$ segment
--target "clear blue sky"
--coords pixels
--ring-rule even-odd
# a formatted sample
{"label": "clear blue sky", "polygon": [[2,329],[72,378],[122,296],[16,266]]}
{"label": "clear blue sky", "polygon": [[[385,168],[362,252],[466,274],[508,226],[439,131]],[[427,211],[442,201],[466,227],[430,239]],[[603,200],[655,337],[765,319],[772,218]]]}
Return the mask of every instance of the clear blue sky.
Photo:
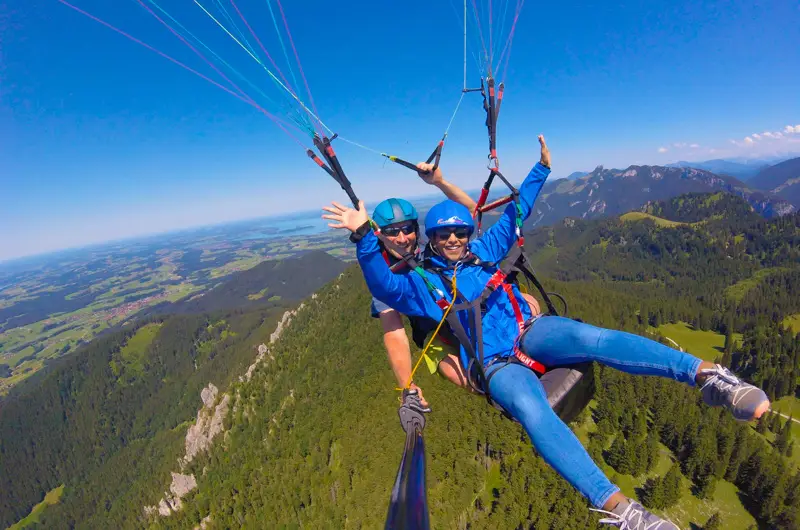
{"label": "clear blue sky", "polygon": [[[141,234],[322,206],[331,199],[346,200],[340,189],[270,120],[225,92],[53,0],[19,0],[0,8],[0,259]],[[748,1],[527,2],[520,16],[505,80],[508,86],[497,137],[504,172],[518,182],[537,155],[535,136],[544,132],[551,146],[555,178],[602,164],[611,167],[800,150],[800,4],[791,0],[776,0],[758,5]],[[384,0],[336,2],[283,0],[283,6],[321,119],[344,137],[415,161],[427,156],[447,124],[463,83],[460,0],[414,1]],[[468,94],[452,128],[442,164],[448,177],[466,188],[478,188],[485,177],[486,140],[479,95]],[[359,195],[368,200],[430,192],[409,171],[387,163],[373,153],[339,142],[339,155]],[[73,0],[75,4],[210,76],[216,74],[133,1]],[[276,89],[259,67],[198,9],[192,0],[163,0],[160,4],[272,96]],[[289,74],[264,0],[235,1],[288,78]],[[494,0],[494,33],[511,24],[514,1],[503,18],[504,0]],[[471,86],[479,75],[471,55],[468,62]],[[475,0],[485,19],[487,0]],[[469,51],[479,52],[473,37]]]}

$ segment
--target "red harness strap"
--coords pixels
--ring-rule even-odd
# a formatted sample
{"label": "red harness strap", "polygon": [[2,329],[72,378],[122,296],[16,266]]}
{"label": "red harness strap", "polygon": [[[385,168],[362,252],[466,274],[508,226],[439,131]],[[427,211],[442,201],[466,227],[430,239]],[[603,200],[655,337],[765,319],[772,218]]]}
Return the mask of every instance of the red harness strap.
{"label": "red harness strap", "polygon": [[[514,356],[523,364],[534,371],[542,375],[546,372],[546,368],[544,365],[522,352],[518,345],[519,343],[519,336],[514,345]],[[513,295],[513,291],[510,284],[504,283],[503,287],[509,298],[519,327],[520,337],[524,328],[524,320],[517,300]]]}
{"label": "red harness strap", "polygon": [[495,289],[501,285],[507,296],[511,304],[518,327],[519,334],[514,345],[514,355],[524,365],[541,375],[546,372],[546,367],[539,362],[522,352],[518,345],[520,338],[525,326],[525,320],[520,307],[518,301],[514,295],[511,284],[505,282],[506,276],[499,268],[491,277],[486,286]]}

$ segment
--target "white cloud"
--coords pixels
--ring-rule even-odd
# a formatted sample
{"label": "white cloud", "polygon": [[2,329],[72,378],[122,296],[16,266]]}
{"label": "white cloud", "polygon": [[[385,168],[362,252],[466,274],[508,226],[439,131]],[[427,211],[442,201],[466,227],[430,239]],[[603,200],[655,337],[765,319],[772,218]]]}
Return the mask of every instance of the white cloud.
{"label": "white cloud", "polygon": [[671,144],[676,148],[683,148],[687,146],[688,145],[684,142],[679,142]]}
{"label": "white cloud", "polygon": [[693,149],[699,148],[700,147],[699,144],[695,143],[694,143],[689,146],[689,147]]}
{"label": "white cloud", "polygon": [[768,131],[761,134],[765,137],[768,138],[777,138],[774,134],[774,133]]}
{"label": "white cloud", "polygon": [[800,124],[799,124],[795,126],[787,125],[784,130],[784,133],[789,134],[800,134]]}
{"label": "white cloud", "polygon": [[661,153],[665,153],[669,150],[665,147],[659,147],[658,152]]}
{"label": "white cloud", "polygon": [[755,133],[751,135],[753,139],[755,139],[757,140],[761,138],[761,136],[759,134]]}
{"label": "white cloud", "polygon": [[753,138],[749,137],[745,137],[744,142],[747,144],[753,144],[754,142]]}

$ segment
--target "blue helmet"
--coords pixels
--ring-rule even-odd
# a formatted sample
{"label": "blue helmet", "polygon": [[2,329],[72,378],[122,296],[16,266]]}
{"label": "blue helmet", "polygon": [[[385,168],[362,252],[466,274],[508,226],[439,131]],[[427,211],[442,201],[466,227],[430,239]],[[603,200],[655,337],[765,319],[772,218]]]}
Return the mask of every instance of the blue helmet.
{"label": "blue helmet", "polygon": [[372,216],[375,223],[381,228],[383,228],[391,224],[406,221],[418,221],[418,212],[411,203],[403,199],[391,198],[380,202],[375,209]]}
{"label": "blue helmet", "polygon": [[467,207],[452,200],[447,200],[437,204],[430,209],[425,218],[425,233],[430,238],[433,233],[437,228],[450,227],[467,227],[471,235],[474,230],[474,222],[471,213]]}

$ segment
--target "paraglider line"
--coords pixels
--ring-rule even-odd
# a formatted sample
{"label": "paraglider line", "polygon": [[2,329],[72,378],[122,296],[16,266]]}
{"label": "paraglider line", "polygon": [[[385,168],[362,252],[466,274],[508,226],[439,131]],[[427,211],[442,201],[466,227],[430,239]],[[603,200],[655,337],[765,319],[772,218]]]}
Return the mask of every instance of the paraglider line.
{"label": "paraglider line", "polygon": [[507,22],[508,7],[511,0],[504,0],[503,7],[503,13],[501,17],[501,23],[500,30],[498,33],[497,48],[499,52],[502,41],[502,36],[505,35],[505,31]]}
{"label": "paraglider line", "polygon": [[464,28],[463,37],[464,57],[463,72],[464,76],[463,83],[462,96],[467,87],[467,0],[464,0]]}
{"label": "paraglider line", "polygon": [[445,132],[444,135],[447,136],[461,105],[462,102],[465,94],[466,94],[466,91],[462,91],[461,96],[452,115]]}
{"label": "paraglider line", "polygon": [[505,75],[511,52],[511,48],[513,44],[513,38],[515,33],[516,27],[522,8],[524,4],[524,0],[518,0],[515,14],[511,29],[508,38],[498,61],[498,75],[505,55],[505,63],[502,67],[503,76]]}
{"label": "paraglider line", "polygon": [[488,16],[489,38],[489,63],[493,64],[494,51],[493,46],[493,30],[492,7],[492,0],[488,0]]}
{"label": "paraglider line", "polygon": [[345,142],[365,150],[376,154],[380,156],[384,156],[382,155],[384,154],[379,151],[350,140],[339,135],[338,138],[339,139]]}
{"label": "paraglider line", "polygon": [[251,27],[247,20],[239,9],[234,0],[229,0],[239,17],[243,22],[248,30],[254,38],[257,43],[272,64],[276,71],[280,76],[286,86],[288,86],[287,90],[294,96],[296,97],[296,92],[284,75],[274,60],[264,46],[261,41]]}
{"label": "paraglider line", "polygon": [[251,99],[240,95],[203,74],[197,71],[146,43],[119,29],[107,22],[69,3],[65,0],[57,0],[57,1],[83,15],[93,20],[136,43],[150,50],[171,62],[194,74],[242,101],[252,106],[271,119],[300,146],[304,148],[306,147],[286,128],[281,120],[261,107]]}
{"label": "paraglider line", "polygon": [[[473,13],[480,38],[481,45],[483,49],[484,55],[485,57],[487,54],[486,47],[480,23],[480,19],[478,13],[477,4],[476,6],[475,0],[472,0]],[[488,74],[491,75],[491,64],[490,62]]]}
{"label": "paraglider line", "polygon": [[[245,76],[239,72],[200,39],[178,21],[168,12],[153,0],[147,0],[154,6],[173,21],[183,32],[202,46],[222,64],[240,79],[247,83],[253,89],[273,105],[280,106],[273,99]],[[306,131],[311,135],[313,132],[313,127],[304,114],[300,114],[295,108],[285,107],[284,109],[295,126]]]}
{"label": "paraglider line", "polygon": [[[295,75],[294,70],[291,65],[285,45],[284,40],[279,29],[272,5],[271,0],[266,0],[267,6],[269,10],[271,18],[273,22],[278,39],[282,49],[285,60],[294,84],[294,86],[299,86]],[[313,107],[313,100],[312,105]]]}
{"label": "paraglider line", "polygon": [[246,44],[248,49],[254,54],[256,54],[255,50],[246,38],[244,34],[235,22],[222,3],[221,0],[213,0],[215,4],[222,13],[226,19],[232,26],[238,35],[241,40]]}
{"label": "paraglider line", "polygon": [[201,4],[196,0],[193,2],[210,18],[255,61],[265,70],[272,80],[286,91],[311,117],[320,122],[324,127],[330,131],[330,129],[322,123],[320,119],[312,113],[302,101],[288,88],[263,64],[264,63],[252,53],[223,25]]}
{"label": "paraglider line", "polygon": [[[464,48],[465,61],[466,63],[467,48],[467,0],[464,0],[464,10],[463,8],[464,15],[462,19],[452,0],[448,0],[459,28],[462,29],[461,21],[463,20]],[[477,56],[474,51],[470,50],[470,54],[471,54],[479,71],[484,70]],[[464,66],[464,73],[465,81],[464,86],[466,89],[466,64]]]}
{"label": "paraglider line", "polygon": [[245,92],[234,83],[209,60],[189,42],[160,17],[152,10],[140,0],[135,0],[137,2],[162,24],[182,42],[199,57],[209,65],[216,72],[236,90],[244,97],[248,99],[249,101],[254,102]]}
{"label": "paraglider line", "polygon": [[[312,107],[314,110],[314,114],[319,115],[305,75],[289,28],[280,0],[276,0],[290,43],[302,78],[304,82]],[[317,118],[321,125],[327,129],[331,133],[333,132],[329,129]]]}

